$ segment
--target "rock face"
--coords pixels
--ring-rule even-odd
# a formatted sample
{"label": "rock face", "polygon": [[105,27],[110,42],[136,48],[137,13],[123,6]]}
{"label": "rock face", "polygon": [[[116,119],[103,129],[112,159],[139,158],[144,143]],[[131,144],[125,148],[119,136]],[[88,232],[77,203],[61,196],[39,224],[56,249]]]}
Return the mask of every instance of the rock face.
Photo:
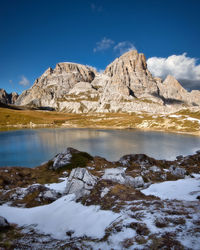
{"label": "rock face", "polygon": [[153,113],[161,113],[174,112],[179,110],[186,106],[189,108],[193,106],[200,106],[200,91],[187,92],[174,77],[168,76],[164,82],[158,78],[154,78],[148,70],[144,54],[140,54],[135,50],[126,53],[116,59],[107,67],[103,73],[98,73],[94,68],[74,63],[60,63],[56,65],[55,69],[50,68],[46,70],[42,76],[36,80],[34,84],[30,89],[23,92],[16,101],[16,105],[26,105],[34,107],[39,107],[61,111],[78,113],[97,112],[134,112],[143,111]]}
{"label": "rock face", "polygon": [[61,153],[60,153],[54,157],[53,162],[53,164],[52,169],[57,170],[57,169],[62,167],[65,166],[65,165],[70,163],[70,160],[72,156],[71,153],[71,148],[67,148],[66,150]]}
{"label": "rock face", "polygon": [[102,177],[103,180],[108,180],[122,184],[128,185],[131,186],[135,188],[143,187],[144,185],[144,181],[142,177],[143,176],[138,176],[134,177],[126,175],[125,172],[126,169],[121,167],[117,168],[114,168],[106,169],[104,175]]}
{"label": "rock face", "polygon": [[160,96],[164,98],[165,102],[169,104],[171,103],[175,103],[184,104],[191,106],[200,106],[200,91],[193,91],[190,93],[185,90],[181,85],[173,76],[169,75],[168,75],[164,82],[158,84],[159,88],[159,92]]}
{"label": "rock face", "polygon": [[169,169],[172,174],[173,175],[177,177],[184,178],[186,174],[186,170],[183,168],[172,166],[171,165],[170,169]]}
{"label": "rock face", "polygon": [[0,102],[4,104],[15,104],[16,101],[18,97],[18,94],[15,92],[13,92],[9,94],[3,89],[0,89]]}
{"label": "rock face", "polygon": [[158,87],[150,72],[148,71],[144,54],[138,54],[136,50],[135,50],[128,52],[123,55],[119,58],[118,58],[113,62],[109,65],[107,67],[104,73],[110,77],[111,77],[111,82],[122,87],[122,89],[126,86],[129,91],[125,92],[123,93],[125,94],[130,94],[135,97],[140,98],[144,97],[145,98],[150,97],[151,94],[158,94]]}
{"label": "rock face", "polygon": [[66,194],[75,194],[77,199],[85,195],[88,195],[93,188],[94,186],[97,182],[97,177],[93,176],[87,169],[83,168],[76,168],[72,170],[70,176],[69,176],[66,188]]}
{"label": "rock face", "polygon": [[73,88],[78,82],[86,82],[90,83],[94,79],[95,75],[95,70],[86,66],[78,64],[72,63],[60,63],[56,65],[55,69],[48,68],[41,77],[37,79],[31,89],[27,90],[22,93],[17,101],[17,105],[29,105],[39,107],[49,107],[59,109],[59,102],[62,102],[64,98],[69,92],[69,90]]}

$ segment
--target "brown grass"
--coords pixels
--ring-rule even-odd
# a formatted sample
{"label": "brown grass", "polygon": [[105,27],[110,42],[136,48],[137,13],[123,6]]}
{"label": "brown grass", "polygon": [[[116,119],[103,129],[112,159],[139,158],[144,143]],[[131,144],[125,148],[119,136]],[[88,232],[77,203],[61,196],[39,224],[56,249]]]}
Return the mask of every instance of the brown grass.
{"label": "brown grass", "polygon": [[[163,117],[157,116],[156,118],[149,114],[145,113],[141,114],[131,113],[132,114],[124,113],[104,113],[106,114],[96,113],[78,114],[50,111],[28,110],[17,110],[4,108],[0,108],[0,129],[3,130],[10,128],[23,127],[30,127],[33,125],[37,127],[41,127],[45,126],[50,127],[69,127],[92,128],[111,128],[115,129],[130,128],[149,129],[152,130],[173,132],[192,133],[198,133],[199,129],[199,125],[198,122],[188,121],[190,120],[177,119],[169,116]],[[176,114],[183,115],[189,115],[194,118],[200,118],[200,112],[192,113],[188,111],[182,111]],[[84,105],[82,104],[80,111],[84,110]],[[144,125],[145,122],[148,125]]]}

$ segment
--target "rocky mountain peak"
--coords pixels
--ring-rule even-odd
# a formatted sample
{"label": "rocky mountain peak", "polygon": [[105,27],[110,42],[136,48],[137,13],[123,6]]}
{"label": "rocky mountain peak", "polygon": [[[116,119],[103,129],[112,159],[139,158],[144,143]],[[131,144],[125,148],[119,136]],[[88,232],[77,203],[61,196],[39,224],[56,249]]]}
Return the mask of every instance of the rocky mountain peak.
{"label": "rocky mountain peak", "polygon": [[[118,58],[117,58],[110,64],[106,67],[105,72],[108,76],[112,77],[117,74],[119,73],[123,74],[127,72],[124,72],[126,71],[131,72],[129,73],[135,72],[136,69],[142,69],[146,71],[147,69],[146,60],[144,54],[140,54],[136,51],[138,50],[132,50],[127,52]],[[126,70],[124,71],[122,70]]]}
{"label": "rocky mountain peak", "polygon": [[139,54],[135,49],[124,54],[118,58],[114,60],[111,64],[106,67],[105,74],[106,74],[112,78],[112,83],[115,84],[125,85],[125,86],[129,87],[134,96],[139,98],[141,97],[145,97],[152,93],[157,93],[158,91],[157,85],[150,72],[148,71],[146,61],[144,54]]}
{"label": "rocky mountain peak", "polygon": [[176,102],[178,101],[182,101],[184,100],[188,102],[189,101],[190,103],[190,100],[188,100],[189,94],[175,78],[174,76],[170,75],[168,75],[164,81],[163,83],[158,83],[159,88],[160,92],[160,95],[166,99],[167,100],[172,100]]}
{"label": "rocky mountain peak", "polygon": [[163,85],[165,85],[165,87],[172,88],[176,89],[177,91],[186,92],[187,92],[182,86],[176,79],[174,76],[170,75],[168,75],[165,80],[164,79]]}
{"label": "rocky mountain peak", "polygon": [[58,63],[55,68],[53,72],[57,74],[62,74],[66,73],[75,74],[79,76],[80,79],[81,77],[81,81],[90,82],[94,79],[96,72],[93,68],[83,65],[75,63]]}
{"label": "rocky mountain peak", "polygon": [[[164,81],[158,77],[153,77],[147,68],[146,60],[144,54],[140,53],[134,50],[125,53],[108,65],[103,73],[98,73],[94,68],[79,64],[66,62],[58,63],[54,69],[48,68],[41,77],[36,80],[32,88],[22,93],[15,104],[20,105],[26,105],[51,108],[62,111],[79,113],[84,112],[133,112],[142,111],[155,113],[173,111],[178,110],[182,108],[181,104],[192,106],[200,106],[200,91],[188,93],[173,76],[168,76]],[[164,104],[170,104],[168,106]]]}
{"label": "rocky mountain peak", "polygon": [[4,104],[14,104],[16,101],[19,95],[15,92],[13,92],[9,94],[3,89],[0,89],[0,102]]}

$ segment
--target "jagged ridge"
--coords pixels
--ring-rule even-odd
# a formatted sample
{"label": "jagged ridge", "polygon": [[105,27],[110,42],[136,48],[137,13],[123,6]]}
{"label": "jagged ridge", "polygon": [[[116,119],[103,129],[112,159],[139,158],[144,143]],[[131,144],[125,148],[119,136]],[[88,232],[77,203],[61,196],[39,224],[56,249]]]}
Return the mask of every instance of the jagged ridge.
{"label": "jagged ridge", "polygon": [[46,70],[42,76],[36,80],[34,84],[30,89],[23,92],[16,101],[16,105],[28,105],[30,106],[52,108],[59,111],[73,112],[77,113],[88,112],[133,112],[142,111],[154,113],[170,112],[174,112],[181,109],[186,106],[189,107],[200,106],[200,91],[187,92],[173,76],[168,76],[164,82],[158,78],[154,78],[148,70],[144,54],[140,54],[135,50],[126,53],[112,62],[101,74],[91,67],[86,66],[74,63],[60,63],[56,65],[55,69],[50,68]]}

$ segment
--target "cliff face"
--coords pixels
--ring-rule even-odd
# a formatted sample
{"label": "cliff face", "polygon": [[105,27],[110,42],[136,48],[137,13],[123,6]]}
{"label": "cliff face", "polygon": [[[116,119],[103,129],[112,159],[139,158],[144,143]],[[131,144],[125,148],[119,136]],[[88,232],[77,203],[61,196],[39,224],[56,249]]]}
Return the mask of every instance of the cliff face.
{"label": "cliff face", "polygon": [[111,81],[113,84],[117,84],[123,86],[127,86],[130,90],[131,94],[137,98],[146,97],[154,93],[158,94],[158,89],[157,85],[155,81],[150,73],[147,68],[145,56],[142,54],[138,54],[135,50],[126,53],[119,58],[118,58],[113,62],[109,65],[107,67],[104,73],[111,77]]}
{"label": "cliff face", "polygon": [[3,89],[0,89],[0,102],[4,104],[14,104],[16,101],[18,97],[18,94],[15,92],[13,92],[9,94]]}
{"label": "cliff face", "polygon": [[95,75],[95,71],[88,67],[83,65],[71,63],[60,63],[56,65],[55,69],[49,68],[45,71],[43,75],[35,81],[34,85],[28,90],[23,92],[19,97],[17,101],[17,105],[30,105],[38,107],[50,107],[57,108],[59,99],[63,98],[64,96],[68,94],[70,89],[74,87],[78,82],[86,82],[90,83],[94,79]]}
{"label": "cliff face", "polygon": [[42,76],[36,80],[33,86],[28,90],[22,93],[17,100],[16,104],[50,108],[61,111],[74,112],[133,112],[142,111],[154,113],[167,112],[172,112],[179,110],[185,106],[200,106],[200,91],[187,92],[174,77],[168,76],[163,83],[161,79],[153,77],[147,68],[145,56],[134,50],[126,53],[116,59],[106,68],[104,72],[100,74],[90,67],[74,63],[60,63],[56,65],[55,69],[50,68],[46,70]]}

